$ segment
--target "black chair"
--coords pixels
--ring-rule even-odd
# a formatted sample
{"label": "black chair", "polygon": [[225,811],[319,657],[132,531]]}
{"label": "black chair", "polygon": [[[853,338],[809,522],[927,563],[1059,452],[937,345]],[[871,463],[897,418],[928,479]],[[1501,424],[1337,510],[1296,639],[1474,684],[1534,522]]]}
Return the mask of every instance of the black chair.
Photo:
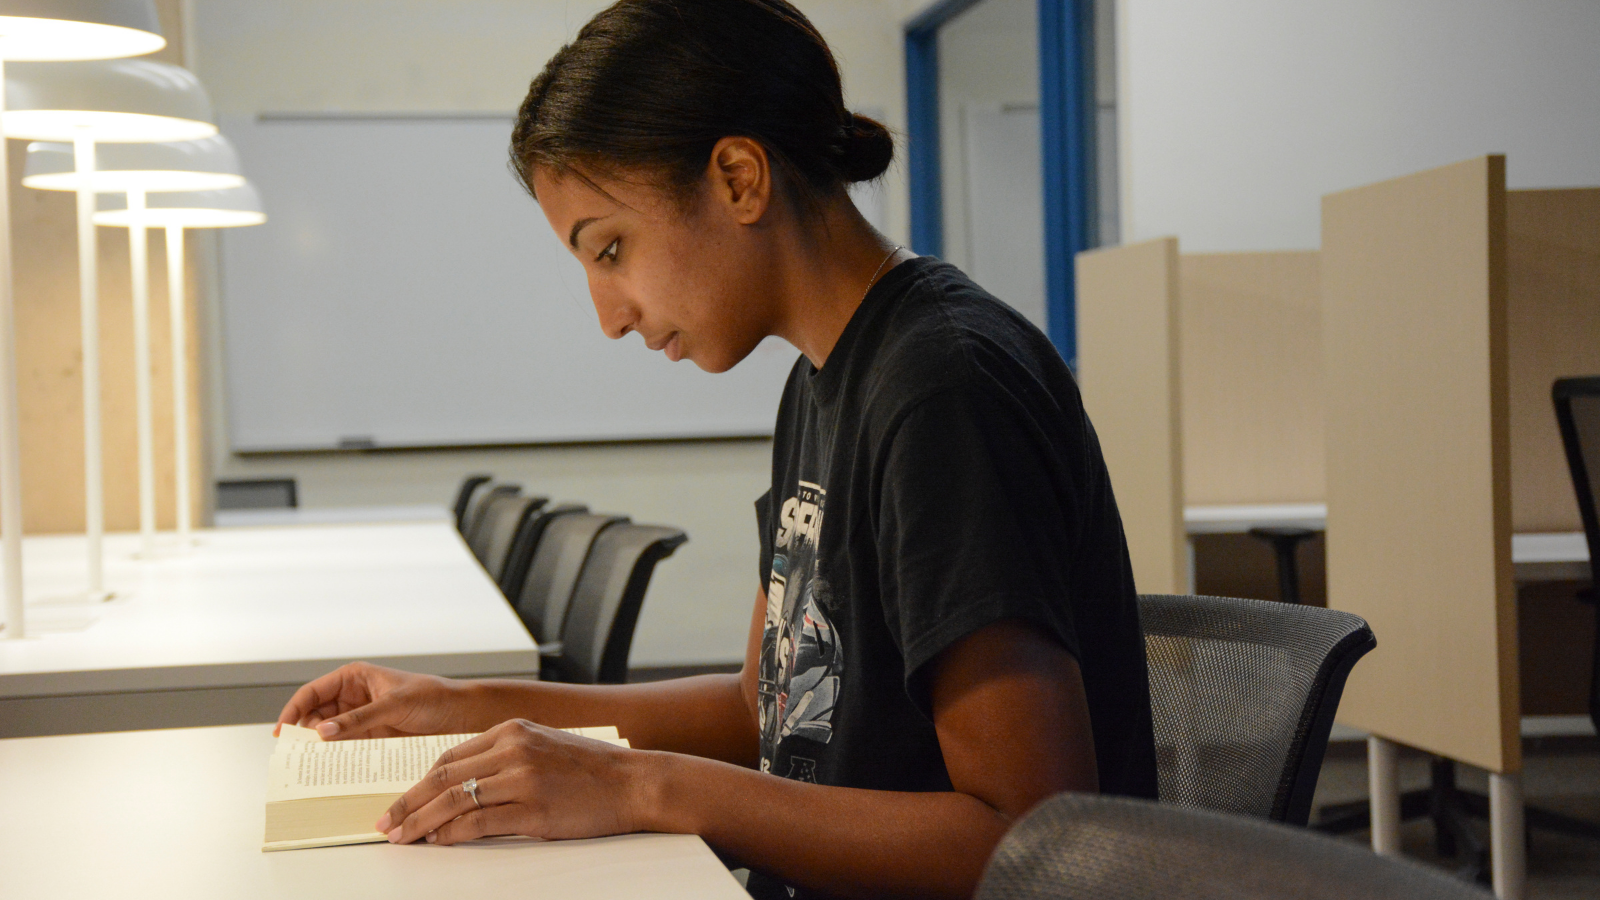
{"label": "black chair", "polygon": [[528,632],[540,646],[541,656],[559,654],[562,630],[573,593],[595,538],[603,529],[628,520],[626,516],[588,513],[574,513],[558,517],[547,525],[513,605]]}
{"label": "black chair", "polygon": [[1273,548],[1278,576],[1280,601],[1298,604],[1302,602],[1299,580],[1297,553],[1300,544],[1316,536],[1318,532],[1311,529],[1296,527],[1257,527],[1249,530],[1251,536],[1264,541]]}
{"label": "black chair", "polygon": [[548,498],[518,494],[493,496],[482,511],[483,522],[477,532],[477,542],[481,550],[480,562],[498,586],[504,572],[505,563],[514,540],[531,516],[548,504]]}
{"label": "black chair", "polygon": [[483,485],[492,480],[492,476],[484,473],[466,476],[458,490],[453,506],[453,511],[457,529],[464,532],[467,512],[475,493]]}
{"label": "black chair", "polygon": [[593,543],[572,596],[562,633],[562,650],[550,657],[553,667],[541,666],[541,679],[547,668],[554,668],[552,680],[591,684],[621,684],[627,681],[629,652],[637,620],[655,566],[688,540],[685,532],[675,528],[618,522],[600,532]]}
{"label": "black chair", "polygon": [[1487,900],[1493,895],[1417,864],[1378,855],[1357,844],[1262,820],[1121,797],[1066,793],[1043,801],[1011,828],[989,860],[975,896],[979,900],[1295,900]]}
{"label": "black chair", "polygon": [[[1591,586],[1579,594],[1580,600],[1591,605],[1596,605],[1594,574],[1600,563],[1600,508],[1597,504],[1593,478],[1600,473],[1600,376],[1558,379],[1552,387],[1552,397],[1588,545],[1590,561]],[[1589,712],[1596,731],[1600,733],[1600,606],[1596,606],[1597,618],[1592,656]]]}
{"label": "black chair", "polygon": [[509,548],[498,584],[508,600],[515,608],[520,598],[520,592],[525,581],[534,556],[550,523],[559,516],[589,512],[588,507],[580,504],[562,504],[554,506],[541,506],[525,519],[521,527],[513,538]]}
{"label": "black chair", "polygon": [[[485,513],[498,497],[521,494],[521,485],[503,482],[487,482],[475,492],[468,505],[462,536],[470,548],[478,546],[480,533],[486,521]],[[474,550],[475,557],[479,551]]]}
{"label": "black chair", "polygon": [[216,484],[216,507],[220,510],[291,509],[298,508],[297,483],[293,478],[271,478],[267,479],[247,479],[219,480]]}
{"label": "black chair", "polygon": [[1161,800],[1177,804],[1305,825],[1337,708],[1349,671],[1377,642],[1364,619],[1334,610],[1266,601],[1193,596],[1141,595],[1138,602],[1146,643]]}

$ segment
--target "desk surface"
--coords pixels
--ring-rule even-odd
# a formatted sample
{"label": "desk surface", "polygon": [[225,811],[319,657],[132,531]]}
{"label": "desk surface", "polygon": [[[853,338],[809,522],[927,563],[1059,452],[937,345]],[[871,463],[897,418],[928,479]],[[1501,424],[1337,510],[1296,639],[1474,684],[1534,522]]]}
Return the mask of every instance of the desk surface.
{"label": "desk surface", "polygon": [[[1327,528],[1327,504],[1298,503],[1213,506],[1188,506],[1184,510],[1185,530],[1190,535],[1243,533],[1257,527],[1295,527],[1321,531]],[[1588,580],[1591,576],[1586,538],[1583,532],[1514,534],[1512,538],[1512,558],[1517,582],[1572,580]]]}
{"label": "desk surface", "polygon": [[137,535],[108,535],[106,581],[116,596],[100,604],[70,597],[83,586],[83,537],[79,536],[28,537],[24,545],[29,638],[0,641],[0,698],[300,683],[354,658],[447,675],[525,674],[538,671],[537,647],[448,521],[230,529],[199,532],[198,545],[185,553],[172,548],[147,561],[135,558]]}
{"label": "desk surface", "polygon": [[504,838],[450,847],[376,844],[271,853],[261,853],[267,765],[273,743],[268,725],[236,726],[0,740],[0,793],[10,814],[0,817],[0,883],[8,900],[40,898],[205,898],[380,897],[391,900],[469,896],[477,900],[541,897],[714,900],[748,898],[700,838],[690,835],[632,835],[585,841],[540,842]]}

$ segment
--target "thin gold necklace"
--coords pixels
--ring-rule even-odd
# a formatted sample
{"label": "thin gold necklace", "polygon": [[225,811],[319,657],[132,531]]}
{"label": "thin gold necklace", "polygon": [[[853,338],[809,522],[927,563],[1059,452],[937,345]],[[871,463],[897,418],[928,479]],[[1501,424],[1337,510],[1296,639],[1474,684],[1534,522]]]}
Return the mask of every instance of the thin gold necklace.
{"label": "thin gold necklace", "polygon": [[882,260],[870,279],[861,301],[864,302],[887,264],[900,250],[904,249],[902,245],[896,245],[884,259]]}

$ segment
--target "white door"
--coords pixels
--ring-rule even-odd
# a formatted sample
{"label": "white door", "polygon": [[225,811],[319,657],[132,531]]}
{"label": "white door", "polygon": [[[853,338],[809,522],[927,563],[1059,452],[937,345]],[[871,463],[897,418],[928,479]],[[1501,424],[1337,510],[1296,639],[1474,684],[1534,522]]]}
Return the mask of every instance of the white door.
{"label": "white door", "polygon": [[1041,146],[1038,106],[1034,105],[965,104],[961,110],[965,164],[968,274],[981,286],[1016,309],[1043,330],[1046,325]]}

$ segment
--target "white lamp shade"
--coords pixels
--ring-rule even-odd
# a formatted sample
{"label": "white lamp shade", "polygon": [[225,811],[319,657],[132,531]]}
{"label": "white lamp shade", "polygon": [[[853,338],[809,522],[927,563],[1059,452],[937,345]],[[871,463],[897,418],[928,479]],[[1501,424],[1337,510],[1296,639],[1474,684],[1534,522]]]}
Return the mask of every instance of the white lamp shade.
{"label": "white lamp shade", "polygon": [[216,134],[209,100],[197,77],[182,67],[150,60],[120,59],[83,61],[19,63],[6,67],[6,102],[2,128],[8,137],[34,140],[70,142],[79,136],[106,143],[186,141]]}
{"label": "white lamp shade", "polygon": [[9,61],[107,59],[141,55],[159,50],[165,46],[153,0],[0,0],[0,58]]}
{"label": "white lamp shade", "polygon": [[220,134],[192,141],[161,143],[132,143],[110,144],[97,148],[95,171],[86,177],[75,172],[74,146],[56,142],[36,142],[28,145],[22,180],[23,185],[36,189],[74,191],[83,187],[96,192],[125,192],[129,190],[144,190],[148,192],[219,190],[243,184],[238,158],[230,142]]}
{"label": "white lamp shade", "polygon": [[176,227],[191,228],[237,227],[260,224],[266,220],[258,194],[252,185],[246,184],[224,190],[156,193],[147,196],[145,209],[141,214],[127,209],[126,195],[113,193],[99,195],[94,221],[97,225],[127,227],[137,224],[152,228]]}

